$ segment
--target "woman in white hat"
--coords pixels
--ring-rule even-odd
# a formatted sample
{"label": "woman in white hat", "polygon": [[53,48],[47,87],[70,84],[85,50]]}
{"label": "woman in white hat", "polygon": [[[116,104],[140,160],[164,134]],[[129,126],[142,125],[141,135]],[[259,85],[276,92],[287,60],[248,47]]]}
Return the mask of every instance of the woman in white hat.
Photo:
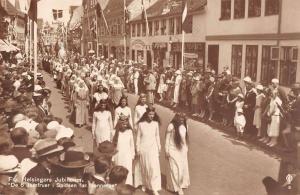
{"label": "woman in white hat", "polygon": [[254,116],[253,124],[258,130],[258,132],[257,137],[261,138],[262,135],[261,130],[262,111],[262,103],[264,100],[265,96],[263,92],[264,89],[262,85],[260,85],[260,84],[256,86],[257,95],[256,98],[256,102]]}
{"label": "woman in white hat", "polygon": [[88,89],[84,81],[82,79],[79,83],[78,87],[75,90],[74,101],[76,118],[75,116],[75,124],[81,127],[86,124],[87,124],[88,118],[88,112],[89,98]]}

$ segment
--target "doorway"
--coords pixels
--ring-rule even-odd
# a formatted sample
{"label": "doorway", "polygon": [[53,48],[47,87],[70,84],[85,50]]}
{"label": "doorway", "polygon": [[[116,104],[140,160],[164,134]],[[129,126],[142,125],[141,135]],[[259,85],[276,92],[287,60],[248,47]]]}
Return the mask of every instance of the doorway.
{"label": "doorway", "polygon": [[208,62],[211,66],[212,69],[217,73],[218,73],[219,61],[219,45],[208,45]]}

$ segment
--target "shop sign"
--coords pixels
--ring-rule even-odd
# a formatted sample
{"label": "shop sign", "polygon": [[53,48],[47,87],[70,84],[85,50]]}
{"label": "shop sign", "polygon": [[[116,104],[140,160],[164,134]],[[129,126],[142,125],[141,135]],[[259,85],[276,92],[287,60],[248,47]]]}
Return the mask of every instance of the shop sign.
{"label": "shop sign", "polygon": [[194,53],[185,53],[184,56],[186,58],[198,58],[198,54]]}
{"label": "shop sign", "polygon": [[167,49],[167,43],[159,42],[157,43],[153,43],[152,46],[153,49]]}

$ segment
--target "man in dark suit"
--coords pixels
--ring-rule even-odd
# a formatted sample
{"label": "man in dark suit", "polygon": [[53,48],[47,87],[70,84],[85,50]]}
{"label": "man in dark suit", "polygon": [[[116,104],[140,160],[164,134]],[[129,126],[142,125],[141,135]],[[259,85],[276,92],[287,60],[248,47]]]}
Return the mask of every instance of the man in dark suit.
{"label": "man in dark suit", "polygon": [[10,134],[11,134],[11,138],[14,144],[14,146],[11,151],[12,154],[16,156],[19,162],[26,158],[30,158],[31,157],[31,153],[28,147],[27,148],[28,140],[28,136],[29,136],[26,130],[27,129],[21,128],[23,127],[20,127],[13,129]]}
{"label": "man in dark suit", "polygon": [[244,99],[244,104],[243,108],[245,117],[246,118],[245,133],[251,136],[253,136],[257,135],[257,130],[254,126],[253,123],[254,115],[256,100],[256,93],[255,93],[252,81],[250,77],[245,77],[244,80],[246,91]]}

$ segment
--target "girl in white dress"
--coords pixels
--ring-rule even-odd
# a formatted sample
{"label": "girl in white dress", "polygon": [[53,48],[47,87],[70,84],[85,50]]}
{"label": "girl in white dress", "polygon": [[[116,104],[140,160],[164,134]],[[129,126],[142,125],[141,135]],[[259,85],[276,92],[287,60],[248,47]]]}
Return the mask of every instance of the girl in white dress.
{"label": "girl in white dress", "polygon": [[131,126],[132,127],[133,127],[132,116],[131,108],[128,106],[128,102],[127,97],[123,96],[122,96],[120,100],[119,104],[115,110],[114,124],[114,128],[115,127],[118,121],[120,116],[123,115],[127,116],[130,124]]}
{"label": "girl in white dress", "polygon": [[165,148],[166,154],[167,159],[170,166],[170,177],[167,177],[167,189],[173,191],[177,192],[179,195],[183,195],[183,188],[187,188],[190,184],[190,180],[188,164],[188,144],[187,146],[188,140],[188,131],[185,114],[181,113],[177,113],[172,120],[169,125],[167,129],[166,136]]}
{"label": "girl in white dress", "polygon": [[272,96],[269,107],[269,110],[267,114],[271,119],[271,122],[268,127],[268,132],[267,130],[268,135],[271,139],[271,140],[267,145],[271,147],[273,147],[277,145],[279,135],[280,127],[280,118],[281,112],[279,106],[283,105],[281,100],[278,96],[278,94],[277,90],[275,90],[272,92]]}
{"label": "girl in white dress", "polygon": [[135,156],[135,151],[133,135],[132,128],[129,123],[128,118],[127,116],[123,115],[121,115],[115,129],[116,130],[115,134],[113,138],[113,143],[115,143],[118,152],[117,153],[113,158],[114,158],[115,165],[121,166],[125,167],[129,171],[127,176],[126,183],[127,184],[133,185],[133,174],[132,170],[133,160]]}
{"label": "girl in white dress", "polygon": [[111,112],[108,110],[107,109],[107,104],[106,100],[100,100],[100,102],[93,115],[92,131],[93,139],[96,141],[97,145],[97,146],[104,141],[111,141],[111,140],[113,133],[113,124]]}
{"label": "girl in white dress", "polygon": [[262,115],[262,103],[264,100],[265,96],[263,92],[264,89],[262,85],[257,85],[256,88],[257,91],[256,102],[254,115],[253,124],[258,130],[257,138],[258,136],[260,139],[262,135],[261,131]]}
{"label": "girl in white dress", "polygon": [[97,89],[95,93],[93,95],[93,101],[94,109],[99,105],[100,101],[100,100],[104,99],[105,101],[108,97],[108,93],[106,91],[108,90],[104,89],[104,88],[101,82],[97,87]]}
{"label": "girl in white dress", "polygon": [[137,128],[137,124],[140,119],[146,111],[146,110],[148,106],[146,103],[147,103],[147,99],[146,94],[142,93],[140,96],[134,111],[134,127],[135,131]]}
{"label": "girl in white dress", "polygon": [[142,179],[143,189],[146,188],[153,191],[154,195],[159,195],[158,191],[161,190],[161,176],[159,156],[161,149],[159,131],[159,118],[156,113],[154,107],[148,107],[146,111],[138,123],[138,130],[137,134],[136,147],[137,155],[139,156],[139,160],[141,168]]}

